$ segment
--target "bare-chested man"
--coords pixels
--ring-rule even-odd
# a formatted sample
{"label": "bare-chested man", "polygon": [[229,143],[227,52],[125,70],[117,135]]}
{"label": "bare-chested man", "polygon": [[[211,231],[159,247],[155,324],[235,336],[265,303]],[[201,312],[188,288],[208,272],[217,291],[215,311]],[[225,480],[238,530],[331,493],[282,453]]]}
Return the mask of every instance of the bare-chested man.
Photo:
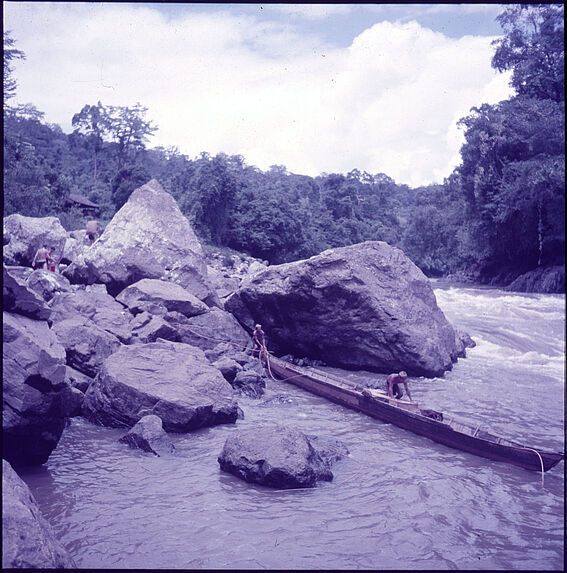
{"label": "bare-chested man", "polygon": [[412,400],[407,381],[407,374],[405,371],[401,371],[398,373],[394,373],[389,375],[386,380],[386,389],[389,397],[399,399],[401,399],[403,395],[403,392],[400,385],[403,384],[407,395],[410,401]]}

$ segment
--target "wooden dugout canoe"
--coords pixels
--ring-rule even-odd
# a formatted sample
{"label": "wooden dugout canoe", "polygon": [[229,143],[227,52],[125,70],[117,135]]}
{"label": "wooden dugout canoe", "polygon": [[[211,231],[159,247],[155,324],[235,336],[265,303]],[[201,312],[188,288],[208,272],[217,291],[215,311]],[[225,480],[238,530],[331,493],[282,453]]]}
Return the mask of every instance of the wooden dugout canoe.
{"label": "wooden dugout canoe", "polygon": [[529,470],[548,471],[564,459],[564,453],[553,453],[539,450],[501,438],[463,421],[459,421],[432,410],[420,409],[416,402],[389,398],[386,392],[380,390],[361,388],[343,382],[335,377],[314,369],[303,368],[269,355],[267,360],[263,357],[264,365],[272,375],[337,403],[426,437],[441,444],[493,460],[512,464]]}

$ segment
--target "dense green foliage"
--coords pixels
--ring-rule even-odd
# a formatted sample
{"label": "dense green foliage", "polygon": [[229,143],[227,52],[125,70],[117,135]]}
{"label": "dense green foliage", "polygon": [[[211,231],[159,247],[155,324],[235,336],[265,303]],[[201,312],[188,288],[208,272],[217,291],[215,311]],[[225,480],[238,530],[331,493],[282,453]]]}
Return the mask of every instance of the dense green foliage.
{"label": "dense green foliage", "polygon": [[88,215],[65,201],[71,192],[82,195],[101,206],[99,217],[104,225],[125,202],[134,189],[155,177],[174,197],[204,243],[235,249],[274,263],[305,258],[329,248],[380,239],[399,247],[430,276],[464,272],[480,281],[508,282],[524,271],[547,265],[564,264],[565,234],[564,149],[563,9],[561,5],[508,5],[498,18],[506,34],[496,42],[492,66],[499,71],[511,70],[515,96],[495,105],[483,104],[460,121],[465,136],[461,165],[441,184],[413,189],[398,184],[386,175],[360,172],[322,174],[316,178],[289,173],[285,167],[275,165],[265,172],[247,164],[241,156],[203,154],[191,160],[174,149],[146,147],[157,127],[145,119],[146,109],[138,103],[130,108],[87,104],[72,117],[73,133],[67,135],[57,126],[44,123],[43,114],[31,105],[12,107],[7,103],[18,88],[12,77],[13,61],[25,57],[8,33],[4,33],[4,215],[17,212],[29,216],[57,215],[67,229],[82,228]]}

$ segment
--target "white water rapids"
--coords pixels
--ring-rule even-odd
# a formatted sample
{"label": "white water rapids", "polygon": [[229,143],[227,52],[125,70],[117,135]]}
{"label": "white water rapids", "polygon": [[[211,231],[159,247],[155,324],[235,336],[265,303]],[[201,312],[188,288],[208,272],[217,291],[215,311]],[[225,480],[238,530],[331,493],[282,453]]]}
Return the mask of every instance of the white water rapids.
{"label": "white water rapids", "polygon": [[[275,491],[245,482],[220,471],[217,458],[233,425],[219,426],[184,435],[171,435],[177,449],[176,457],[160,458],[127,447],[117,441],[126,431],[97,427],[80,418],[73,419],[46,465],[22,474],[55,532],[81,568],[146,569],[296,569],[563,570],[564,560],[564,461],[546,473],[543,487],[540,474],[457,451],[332,403],[283,382],[270,381],[264,398],[238,400],[246,418],[237,421],[239,428],[255,424],[287,423],[308,434],[335,436],[346,444],[351,454],[333,466],[334,479],[311,490]],[[434,283],[438,304],[454,325],[469,333],[478,344],[441,379],[409,379],[413,398],[422,405],[480,423],[486,429],[533,447],[564,452],[565,390],[565,297],[557,295],[524,295],[484,288],[456,288]],[[377,375],[332,370],[344,376],[366,378]]]}

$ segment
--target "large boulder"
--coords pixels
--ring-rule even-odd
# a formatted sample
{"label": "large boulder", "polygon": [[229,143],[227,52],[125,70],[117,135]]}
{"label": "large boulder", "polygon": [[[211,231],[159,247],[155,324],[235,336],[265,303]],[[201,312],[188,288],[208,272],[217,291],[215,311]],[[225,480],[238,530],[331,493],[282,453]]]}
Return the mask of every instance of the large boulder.
{"label": "large boulder", "polygon": [[174,198],[162,188],[156,180],[152,180],[133,192],[126,203],[115,215],[96,242],[72,263],[64,272],[72,282],[104,282],[113,296],[143,278],[166,279],[181,285],[198,298],[211,304],[218,300],[208,280],[206,264],[201,246],[187,219],[182,214]]}
{"label": "large boulder", "polygon": [[48,569],[75,568],[76,564],[68,552],[57,539],[50,524],[44,519],[34,498],[28,486],[17,474],[7,461],[3,459],[2,478],[2,569]]}
{"label": "large boulder", "polygon": [[101,328],[87,317],[77,315],[54,324],[52,330],[66,353],[66,361],[68,365],[92,378],[97,375],[105,359],[119,349],[121,345],[119,339],[109,332]]}
{"label": "large boulder", "polygon": [[30,266],[37,250],[44,244],[55,249],[53,257],[57,260],[61,258],[67,237],[67,233],[57,217],[46,217],[42,218],[28,217],[18,214],[13,214],[4,218],[3,224],[4,228],[4,236],[9,236],[9,243],[4,245],[3,256],[4,264],[11,265]]}
{"label": "large boulder", "polygon": [[59,343],[55,335],[44,321],[38,321],[19,315],[3,312],[3,457],[15,466],[38,465],[45,463],[58,442],[75,403],[75,397],[66,381],[65,350]]}
{"label": "large boulder", "polygon": [[323,361],[337,367],[368,370],[386,373],[403,369],[412,375],[439,376],[451,368],[457,357],[464,354],[464,344],[459,344],[453,328],[437,305],[435,295],[428,279],[400,250],[376,241],[326,251],[309,259],[270,267],[243,282],[238,292],[224,306],[245,324],[250,318],[261,323],[268,336],[270,345],[282,354],[289,353]]}
{"label": "large boulder", "polygon": [[232,388],[219,371],[210,364],[203,351],[185,344],[160,340],[153,343],[128,346],[123,347],[105,360],[100,372],[86,392],[83,407],[83,415],[94,423],[114,427],[132,427],[145,415],[154,414],[162,418],[164,430],[170,432],[187,432],[200,427],[235,422],[237,417],[237,405]]}
{"label": "large boulder", "polygon": [[[25,279],[19,271],[23,267],[9,267],[3,266],[3,310],[12,312],[33,318],[39,320],[47,320],[51,314],[51,310],[42,296],[28,286],[27,281],[27,277]],[[31,273],[27,275],[29,277]]]}
{"label": "large boulder", "polygon": [[221,469],[246,481],[280,489],[303,488],[312,488],[321,480],[330,481],[334,478],[329,466],[334,460],[330,455],[322,457],[305,434],[291,427],[279,425],[247,428],[233,431],[227,439],[218,460]]}
{"label": "large boulder", "polygon": [[163,314],[169,311],[175,311],[189,317],[208,312],[208,306],[181,286],[174,283],[157,279],[143,279],[127,287],[115,299],[128,307],[132,313],[136,314],[145,311],[152,313]]}
{"label": "large boulder", "polygon": [[129,310],[107,293],[103,285],[97,285],[103,288],[96,289],[89,287],[71,292],[57,294],[51,302],[51,314],[49,320],[53,324],[75,317],[85,317],[91,320],[100,328],[113,335],[125,344],[130,343],[132,337],[131,326],[132,315]]}

